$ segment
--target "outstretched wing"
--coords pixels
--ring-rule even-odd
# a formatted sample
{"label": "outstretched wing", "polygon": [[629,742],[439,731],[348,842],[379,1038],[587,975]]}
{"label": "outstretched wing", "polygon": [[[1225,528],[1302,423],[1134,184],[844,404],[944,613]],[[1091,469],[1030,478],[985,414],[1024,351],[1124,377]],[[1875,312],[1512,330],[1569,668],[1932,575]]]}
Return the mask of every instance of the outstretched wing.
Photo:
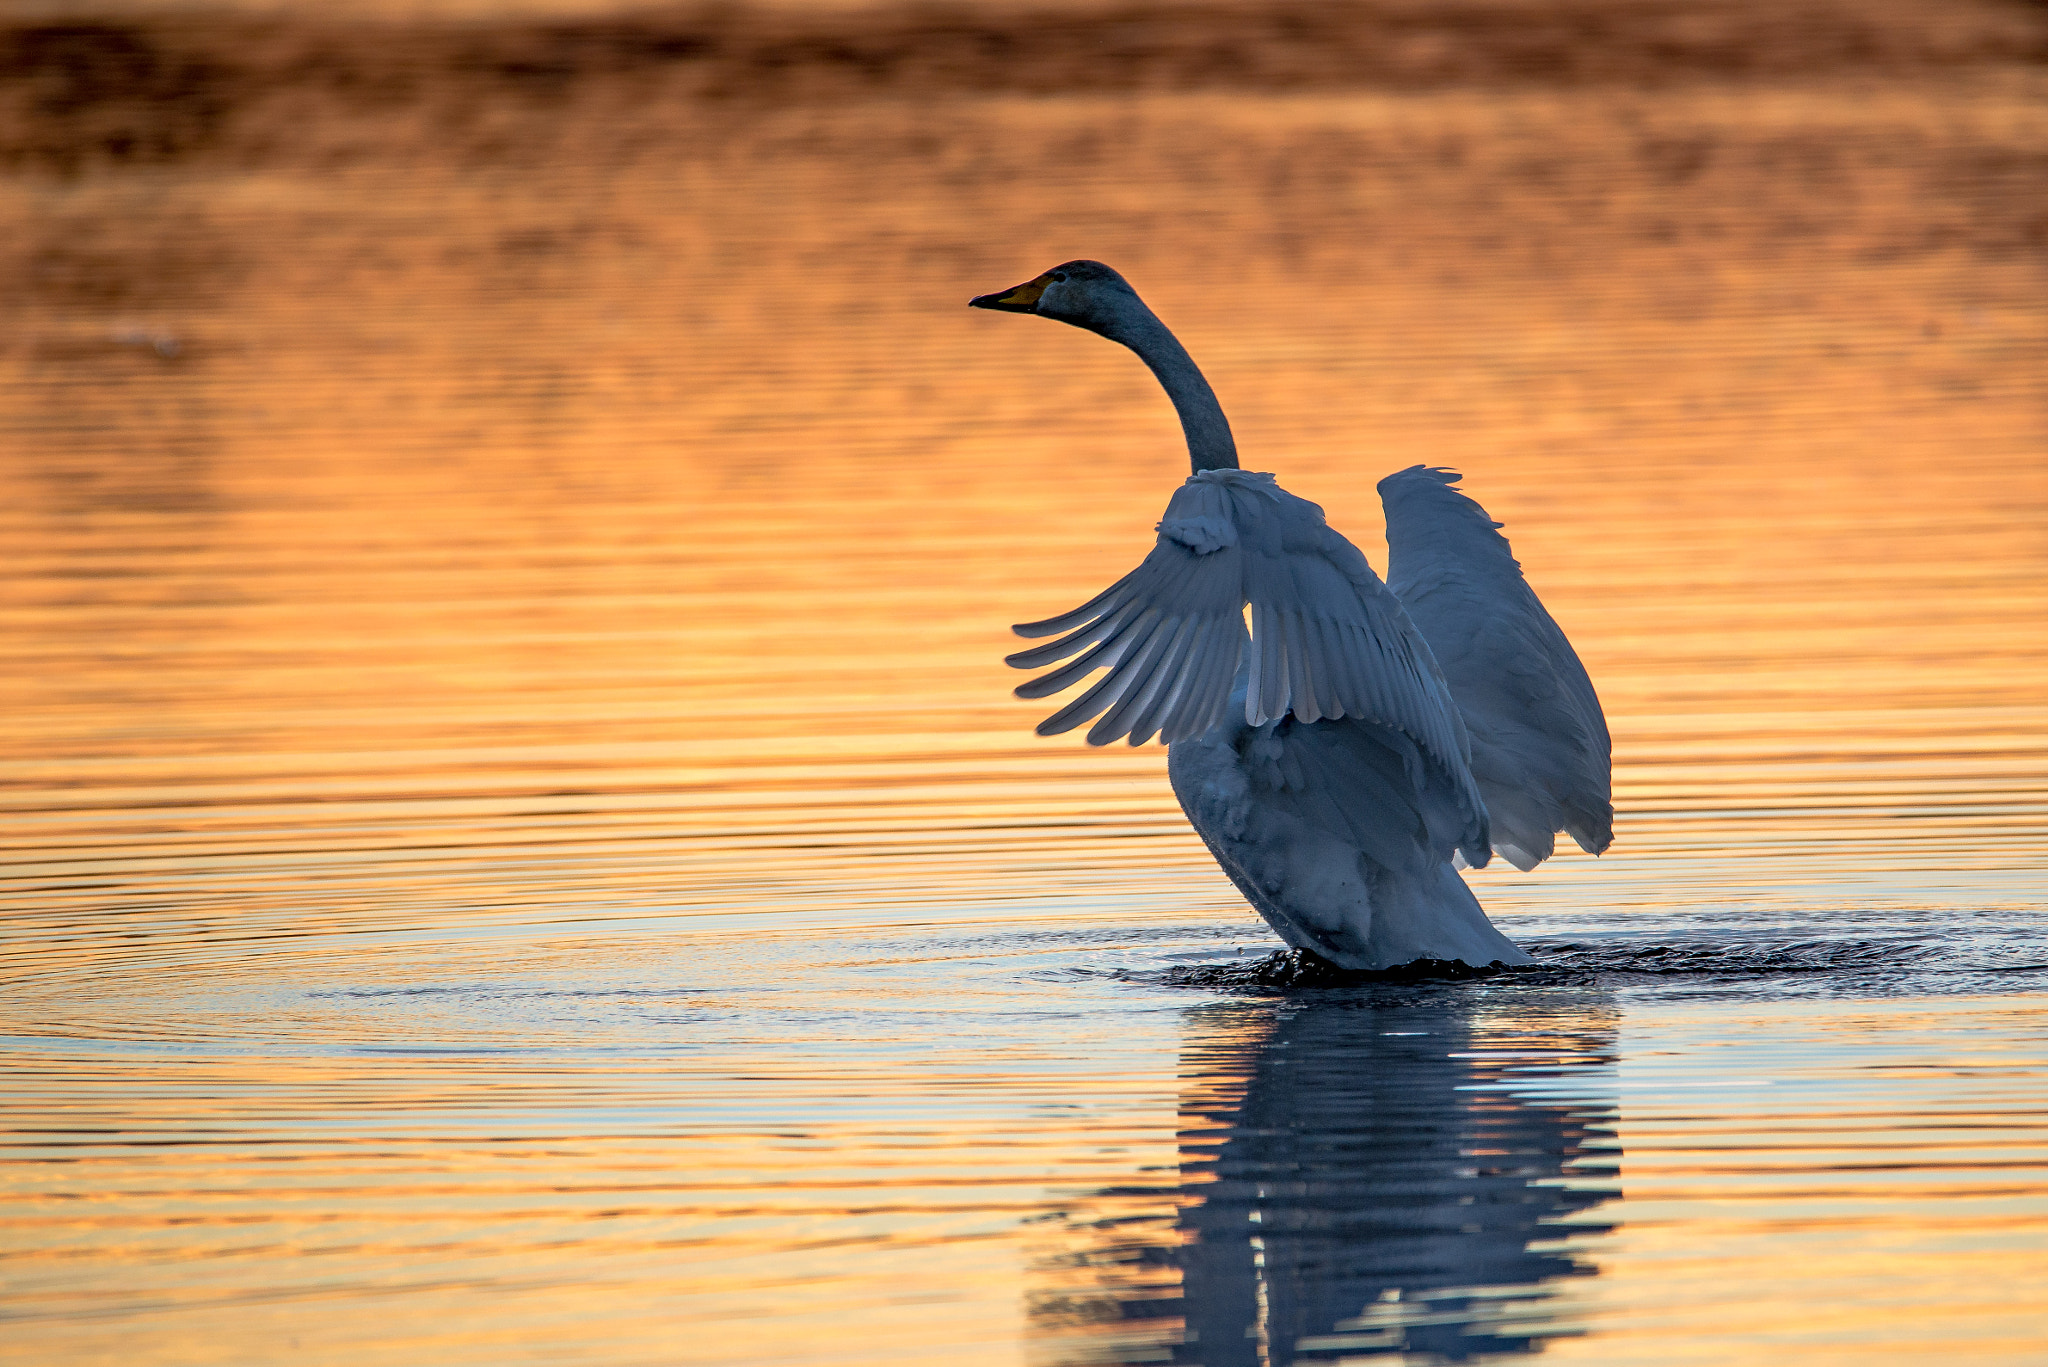
{"label": "outstretched wing", "polygon": [[1086,740],[1100,746],[1127,734],[1136,746],[1156,733],[1167,743],[1202,733],[1222,719],[1245,643],[1240,538],[1226,487],[1196,477],[1177,490],[1160,524],[1157,545],[1141,564],[1089,602],[1056,617],[1012,628],[1027,639],[1067,632],[1061,639],[1008,656],[1010,666],[1030,670],[1073,657],[1067,664],[1016,688],[1017,696],[1037,699],[1062,691],[1101,668],[1108,672],[1036,728],[1040,735],[1057,735],[1099,716]]}
{"label": "outstretched wing", "polygon": [[[1455,704],[1426,644],[1358,549],[1326,525],[1321,509],[1278,488],[1270,474],[1211,469],[1195,474],[1176,492],[1162,520],[1156,547],[1136,569],[1087,604],[1061,616],[1013,628],[1027,638],[1069,632],[1058,641],[1009,656],[1010,665],[1030,669],[1073,657],[1070,663],[1016,689],[1022,697],[1042,697],[1066,688],[1098,668],[1104,676],[1038,728],[1041,735],[1063,732],[1100,715],[1086,738],[1097,746],[1127,735],[1135,746],[1156,733],[1169,742],[1205,733],[1223,719],[1234,677],[1248,649],[1251,678],[1245,701],[1246,723],[1255,726],[1291,714],[1304,723],[1350,716],[1382,722],[1412,737],[1426,754],[1454,774],[1464,774],[1469,746]],[[1249,642],[1242,619],[1246,604],[1253,610]]]}
{"label": "outstretched wing", "polygon": [[1598,697],[1569,642],[1525,581],[1508,543],[1482,507],[1452,487],[1462,476],[1452,471],[1415,466],[1380,481],[1390,551],[1389,584],[1435,655],[1471,734],[1471,767],[1490,814],[1494,848],[1525,871],[1553,853],[1555,832],[1566,831],[1589,853],[1601,854],[1612,840],[1611,742]]}

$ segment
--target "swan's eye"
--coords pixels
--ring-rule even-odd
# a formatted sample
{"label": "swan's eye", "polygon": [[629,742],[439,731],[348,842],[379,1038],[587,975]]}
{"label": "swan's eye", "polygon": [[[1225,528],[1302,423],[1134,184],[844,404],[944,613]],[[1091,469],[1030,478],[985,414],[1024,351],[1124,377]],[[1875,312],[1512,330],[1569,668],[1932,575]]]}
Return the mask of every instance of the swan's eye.
{"label": "swan's eye", "polygon": [[1068,279],[1068,275],[1064,272],[1054,272],[1052,276],[1053,283],[1065,283]]}

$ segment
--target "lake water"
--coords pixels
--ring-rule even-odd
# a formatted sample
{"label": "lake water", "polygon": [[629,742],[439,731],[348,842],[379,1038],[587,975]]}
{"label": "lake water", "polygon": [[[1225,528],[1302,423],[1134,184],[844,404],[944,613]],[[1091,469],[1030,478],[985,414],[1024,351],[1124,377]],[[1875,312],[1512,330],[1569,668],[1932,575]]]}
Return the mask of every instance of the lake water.
{"label": "lake water", "polygon": [[[1,202],[0,440],[7,876],[0,893],[0,1361],[27,1363],[1204,1363],[2042,1363],[2048,1347],[2048,108],[2036,9],[1870,10],[1860,47],[1803,10],[1730,4],[1689,19],[1700,53],[1574,29],[1589,66],[1547,76],[1487,27],[1423,5],[1383,70],[1332,74],[1315,42],[1203,12],[1238,55],[1212,68],[1133,38],[1125,72],[1091,23],[940,31],[843,9],[603,23],[398,17],[337,29],[277,6],[200,19],[137,4],[99,26],[15,23]],[[1283,991],[1217,986],[1211,973],[1276,948],[1177,814],[1159,753],[1034,738],[1005,628],[1076,604],[1136,562],[1185,463],[1169,408],[1139,364],[1099,338],[963,304],[1077,254],[1118,264],[1209,370],[1252,467],[1316,502],[1383,567],[1374,481],[1423,460],[1462,468],[1589,666],[1615,732],[1616,842],[1608,855],[1468,874],[1483,903],[1546,967],[1485,981]]]}

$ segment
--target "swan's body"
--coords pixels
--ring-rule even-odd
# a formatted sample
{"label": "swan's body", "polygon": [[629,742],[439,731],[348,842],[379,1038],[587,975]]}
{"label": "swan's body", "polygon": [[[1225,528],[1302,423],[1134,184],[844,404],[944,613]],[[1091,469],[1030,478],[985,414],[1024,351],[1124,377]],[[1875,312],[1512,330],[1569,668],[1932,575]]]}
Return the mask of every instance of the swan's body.
{"label": "swan's body", "polygon": [[1253,727],[1235,710],[1210,732],[1169,746],[1169,776],[1185,813],[1231,881],[1287,943],[1348,968],[1381,969],[1425,959],[1460,960],[1476,966],[1532,961],[1491,923],[1453,866],[1452,852],[1476,831],[1483,861],[1484,811],[1463,801],[1455,771],[1425,758],[1416,744],[1396,728],[1350,717],[1304,724],[1292,716]]}
{"label": "swan's body", "polygon": [[[1437,496],[1410,489],[1412,470],[1383,484],[1396,552],[1446,643],[1462,643],[1449,679],[1427,637],[1355,546],[1327,525],[1320,508],[1279,488],[1271,475],[1240,471],[1227,419],[1192,359],[1118,274],[1095,262],[1073,262],[975,306],[1052,316],[1131,346],[1161,380],[1181,417],[1195,472],[1169,502],[1154,549],[1136,569],[1084,606],[1016,632],[1063,638],[1009,657],[1021,669],[1071,661],[1016,690],[1027,698],[1056,693],[1101,668],[1106,674],[1037,728],[1052,735],[1095,719],[1089,743],[1159,738],[1169,744],[1169,776],[1184,811],[1232,881],[1284,940],[1347,968],[1382,969],[1422,959],[1525,963],[1530,958],[1492,926],[1454,868],[1454,858],[1479,867],[1490,857],[1489,801],[1513,809],[1514,858],[1550,848],[1549,811],[1569,812],[1580,843],[1605,848],[1606,822],[1596,819],[1592,752],[1597,735],[1598,802],[1605,803],[1606,732],[1585,674],[1479,508],[1427,473]],[[1498,621],[1521,631],[1506,649],[1507,668],[1576,672],[1496,686]],[[1469,693],[1485,740],[1475,748],[1459,705]],[[1565,696],[1575,730],[1537,702]],[[1499,548],[1466,565],[1482,530]],[[1485,757],[1491,790],[1475,778],[1475,754]],[[1415,535],[1393,534],[1397,514]]]}

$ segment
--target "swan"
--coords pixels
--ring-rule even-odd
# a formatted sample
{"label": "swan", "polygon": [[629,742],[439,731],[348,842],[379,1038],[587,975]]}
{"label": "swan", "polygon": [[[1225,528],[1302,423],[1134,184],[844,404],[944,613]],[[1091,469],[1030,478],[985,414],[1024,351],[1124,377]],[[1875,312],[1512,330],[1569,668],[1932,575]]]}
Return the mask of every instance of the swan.
{"label": "swan", "polygon": [[1526,582],[1497,523],[1455,487],[1456,473],[1417,465],[1379,484],[1388,522],[1390,590],[1355,546],[1326,523],[1322,508],[1281,489],[1273,475],[1242,470],[1225,412],[1188,352],[1117,271],[1077,259],[1013,288],[972,298],[971,307],[1047,317],[1095,332],[1136,352],[1168,393],[1183,426],[1193,472],[1168,501],[1153,550],[1127,575],[1076,609],[1012,629],[1023,638],[1059,637],[1006,658],[1020,670],[1059,666],[1015,689],[1022,698],[1045,698],[1107,671],[1036,729],[1053,736],[1091,721],[1089,744],[1166,742],[1170,783],[1188,819],[1228,877],[1286,943],[1350,970],[1383,970],[1423,960],[1457,961],[1476,967],[1534,962],[1491,923],[1456,869],[1485,866],[1495,848],[1523,870],[1549,856],[1559,830],[1596,855],[1612,841],[1608,731],[1585,668]]}

